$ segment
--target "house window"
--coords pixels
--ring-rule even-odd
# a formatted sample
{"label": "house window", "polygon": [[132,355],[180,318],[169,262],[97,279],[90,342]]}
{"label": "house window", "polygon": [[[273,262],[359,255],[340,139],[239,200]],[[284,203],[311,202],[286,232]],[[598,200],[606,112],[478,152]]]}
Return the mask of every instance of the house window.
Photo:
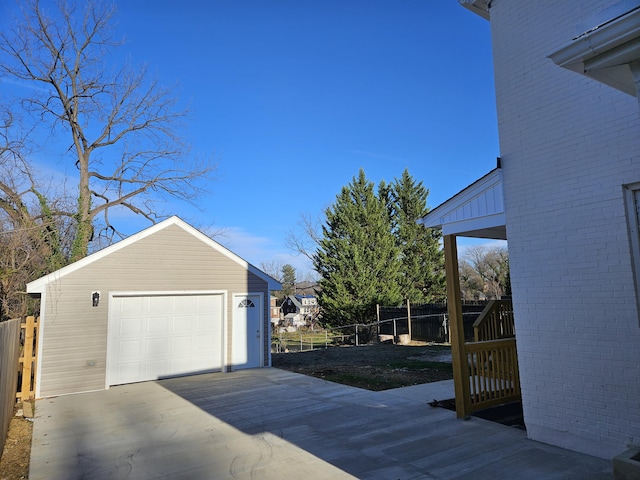
{"label": "house window", "polygon": [[248,299],[244,299],[240,302],[239,307],[240,308],[251,308],[255,307],[255,306],[252,300]]}
{"label": "house window", "polygon": [[632,259],[632,266],[633,270],[636,294],[636,301],[638,308],[640,314],[640,182],[625,186],[625,200],[630,239]]}

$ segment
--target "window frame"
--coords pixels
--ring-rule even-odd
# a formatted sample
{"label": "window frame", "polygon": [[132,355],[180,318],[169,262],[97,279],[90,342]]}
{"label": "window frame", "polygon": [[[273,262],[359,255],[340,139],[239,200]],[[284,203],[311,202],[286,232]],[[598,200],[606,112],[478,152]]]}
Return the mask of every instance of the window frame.
{"label": "window frame", "polygon": [[640,182],[623,185],[624,192],[625,210],[627,222],[631,254],[631,262],[635,291],[637,312],[639,316],[639,327],[640,325]]}

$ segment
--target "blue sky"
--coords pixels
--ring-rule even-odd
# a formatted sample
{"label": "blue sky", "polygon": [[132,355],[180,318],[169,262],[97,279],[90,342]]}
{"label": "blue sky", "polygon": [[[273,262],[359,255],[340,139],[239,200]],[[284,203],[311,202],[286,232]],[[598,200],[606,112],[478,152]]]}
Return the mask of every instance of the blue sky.
{"label": "blue sky", "polygon": [[[302,273],[308,266],[283,245],[287,232],[295,228],[301,213],[317,216],[334,201],[336,194],[363,168],[371,181],[391,181],[406,169],[430,190],[429,205],[434,207],[494,168],[499,152],[492,69],[489,23],[460,6],[456,0],[188,0],[118,0],[118,36],[125,35],[127,42],[117,54],[130,57],[132,63],[147,63],[165,85],[176,85],[175,95],[191,110],[184,133],[196,154],[213,156],[217,165],[217,178],[209,187],[209,193],[198,201],[198,208],[176,202],[164,205],[164,213],[178,215],[197,226],[211,226],[226,233],[216,239],[253,264],[274,260],[295,265]],[[133,231],[149,225],[141,220],[130,224]],[[14,13],[15,6],[4,4],[2,15]]]}

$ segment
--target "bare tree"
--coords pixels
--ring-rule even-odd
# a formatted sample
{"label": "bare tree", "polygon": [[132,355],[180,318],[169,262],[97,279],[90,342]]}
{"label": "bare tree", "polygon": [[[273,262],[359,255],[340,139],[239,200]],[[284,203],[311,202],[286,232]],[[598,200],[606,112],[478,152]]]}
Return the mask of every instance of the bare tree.
{"label": "bare tree", "polygon": [[11,113],[6,111],[0,115],[0,320],[22,316],[35,304],[25,293],[25,283],[64,265],[74,229],[71,220],[65,216],[58,216],[56,212],[68,206],[64,195],[56,196],[50,201],[40,188],[34,175],[25,159],[26,147],[24,139],[17,126]]}
{"label": "bare tree", "polygon": [[471,298],[477,297],[481,294],[488,299],[499,299],[505,295],[510,295],[509,259],[507,249],[503,247],[489,247],[480,245],[470,247],[464,252],[460,267],[462,288],[468,290],[467,295]]}
{"label": "bare tree", "polygon": [[[188,201],[193,200],[213,171],[213,166],[207,161],[189,160],[188,148],[175,133],[186,112],[177,109],[176,98],[149,75],[147,69],[126,64],[111,72],[105,68],[110,52],[121,44],[111,39],[115,10],[94,0],[86,2],[60,1],[55,12],[47,12],[37,0],[27,0],[22,9],[22,17],[13,22],[11,31],[0,33],[0,74],[33,87],[29,96],[20,99],[21,108],[33,118],[34,124],[47,126],[54,144],[61,140],[64,146],[62,153],[78,170],[77,189],[71,208],[52,209],[47,205],[51,216],[68,218],[73,224],[73,239],[70,246],[69,260],[73,261],[86,256],[96,227],[110,238],[120,233],[108,216],[113,208],[123,208],[154,222],[163,216],[156,209],[154,201],[166,195]],[[33,173],[35,166],[25,161],[21,172],[23,180],[34,185],[28,192],[50,202],[38,189]],[[13,198],[12,205],[17,205],[25,192],[13,190],[10,185],[4,185],[3,194]],[[35,218],[25,220],[26,229]],[[4,204],[0,204],[7,214],[12,214]],[[83,11],[78,11],[78,5],[84,5]]]}
{"label": "bare tree", "polygon": [[486,296],[483,279],[480,276],[470,264],[463,260],[459,263],[459,275],[462,300],[473,300],[477,301],[486,298]]}
{"label": "bare tree", "polygon": [[298,254],[302,254],[313,262],[313,257],[322,238],[322,220],[313,217],[307,213],[302,213],[297,224],[297,228],[288,232],[285,240],[285,244],[289,249]]}
{"label": "bare tree", "polygon": [[262,271],[263,271],[276,280],[281,281],[282,279],[282,269],[284,265],[283,261],[277,260],[271,260],[269,261],[264,261],[260,263],[260,267]]}

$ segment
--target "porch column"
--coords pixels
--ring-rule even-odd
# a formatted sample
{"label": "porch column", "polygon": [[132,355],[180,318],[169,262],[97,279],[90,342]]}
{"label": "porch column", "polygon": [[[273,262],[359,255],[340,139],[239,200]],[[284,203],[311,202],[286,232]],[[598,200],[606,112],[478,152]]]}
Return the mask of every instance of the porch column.
{"label": "porch column", "polygon": [[456,412],[458,418],[465,418],[468,414],[470,403],[470,393],[468,363],[464,344],[465,343],[459,277],[456,235],[444,235],[445,267],[450,340],[452,353],[452,361],[454,380]]}

